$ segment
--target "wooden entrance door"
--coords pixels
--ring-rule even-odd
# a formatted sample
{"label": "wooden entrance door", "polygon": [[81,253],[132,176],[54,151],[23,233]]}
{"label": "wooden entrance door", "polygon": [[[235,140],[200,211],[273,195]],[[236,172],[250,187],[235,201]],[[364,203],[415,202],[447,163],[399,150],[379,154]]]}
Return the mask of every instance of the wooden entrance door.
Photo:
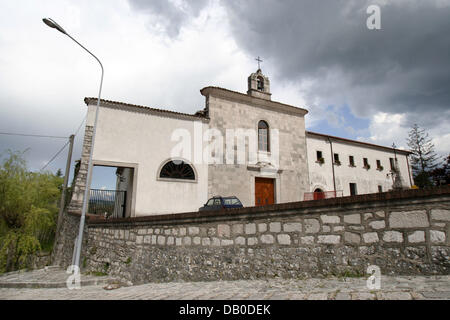
{"label": "wooden entrance door", "polygon": [[260,178],[256,177],[255,180],[255,206],[258,206],[274,204],[274,179],[264,178]]}
{"label": "wooden entrance door", "polygon": [[325,198],[325,194],[321,189],[317,188],[314,192],[314,200],[326,199]]}

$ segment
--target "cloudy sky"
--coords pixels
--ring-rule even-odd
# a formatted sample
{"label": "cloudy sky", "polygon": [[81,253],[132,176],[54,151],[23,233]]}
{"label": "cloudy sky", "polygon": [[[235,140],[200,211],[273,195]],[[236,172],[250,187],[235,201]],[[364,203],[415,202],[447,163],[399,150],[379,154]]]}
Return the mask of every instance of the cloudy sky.
{"label": "cloudy sky", "polygon": [[[246,93],[247,76],[257,68],[255,57],[262,56],[262,70],[271,80],[272,99],[308,109],[306,120],[308,130],[390,146],[394,141],[397,146],[407,148],[405,139],[411,126],[416,123],[431,135],[437,152],[442,155],[450,152],[450,0],[368,0],[283,0],[189,0],[98,0],[94,1],[74,0],[0,0],[0,132],[61,136],[68,136],[76,131],[85,117],[86,109],[83,98],[97,96],[100,74],[98,63],[67,37],[42,23],[42,17],[51,17],[99,57],[106,69],[102,98],[189,113],[204,108],[204,99],[198,91],[209,84]],[[40,170],[65,143],[64,139],[15,136],[0,134],[0,154],[9,149],[23,151],[31,170]],[[381,10],[381,30],[369,30],[366,25],[367,6],[377,4]],[[46,168],[53,171],[65,166],[66,149]],[[76,138],[74,159],[80,158],[83,126]],[[99,177],[98,187],[105,183]]]}

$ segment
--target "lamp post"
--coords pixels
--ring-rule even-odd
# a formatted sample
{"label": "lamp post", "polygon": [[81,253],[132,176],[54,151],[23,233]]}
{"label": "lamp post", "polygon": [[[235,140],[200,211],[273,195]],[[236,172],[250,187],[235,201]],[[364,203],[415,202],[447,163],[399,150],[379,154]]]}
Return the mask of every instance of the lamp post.
{"label": "lamp post", "polygon": [[47,26],[57,29],[60,32],[66,35],[80,46],[96,59],[100,65],[101,69],[101,78],[98,97],[94,123],[91,147],[89,155],[88,164],[88,168],[86,184],[83,200],[82,211],[79,228],[79,234],[77,239],[77,243],[74,249],[75,255],[75,264],[79,269],[80,263],[80,259],[82,242],[85,219],[87,208],[90,186],[92,171],[92,160],[95,138],[98,116],[103,79],[104,71],[103,66],[99,59],[92,53],[82,45],[69,34],[59,25],[53,20],[49,18],[44,18],[43,21]]}

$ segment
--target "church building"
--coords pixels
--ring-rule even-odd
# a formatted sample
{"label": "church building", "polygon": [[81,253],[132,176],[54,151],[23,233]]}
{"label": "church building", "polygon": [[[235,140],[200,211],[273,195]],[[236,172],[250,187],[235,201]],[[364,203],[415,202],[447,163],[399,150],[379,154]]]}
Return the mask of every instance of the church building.
{"label": "church building", "polygon": [[[237,196],[246,207],[388,191],[392,189],[395,181],[397,187],[410,188],[413,184],[407,151],[306,131],[305,122],[306,109],[286,104],[272,100],[269,79],[259,69],[248,77],[248,93],[241,93],[218,87],[210,86],[199,90],[205,98],[205,107],[194,115],[101,99],[93,152],[93,165],[115,167],[117,177],[114,216],[129,217],[197,211],[213,196]],[[87,162],[91,146],[97,98],[84,98],[88,108],[82,158],[69,211],[80,211],[86,182]]]}

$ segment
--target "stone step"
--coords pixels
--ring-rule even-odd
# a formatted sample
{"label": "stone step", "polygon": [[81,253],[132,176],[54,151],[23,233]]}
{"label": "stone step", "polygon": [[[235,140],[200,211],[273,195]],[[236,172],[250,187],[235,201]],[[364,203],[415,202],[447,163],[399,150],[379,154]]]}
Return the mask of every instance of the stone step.
{"label": "stone step", "polygon": [[[0,288],[62,288],[67,287],[67,283],[62,281],[52,282],[45,281],[45,282],[34,281],[24,282],[11,282],[13,281],[1,282],[0,280]],[[104,279],[96,279],[80,280],[80,287],[86,286],[99,285],[104,285],[117,281],[112,278],[106,278]]]}
{"label": "stone step", "polygon": [[[0,275],[0,288],[59,288],[68,287],[66,282],[70,275],[65,270],[58,266],[48,266],[42,269],[28,271],[22,270],[7,273]],[[116,279],[108,276],[97,276],[85,274],[81,274],[80,283],[81,286],[103,285],[119,282]]]}

